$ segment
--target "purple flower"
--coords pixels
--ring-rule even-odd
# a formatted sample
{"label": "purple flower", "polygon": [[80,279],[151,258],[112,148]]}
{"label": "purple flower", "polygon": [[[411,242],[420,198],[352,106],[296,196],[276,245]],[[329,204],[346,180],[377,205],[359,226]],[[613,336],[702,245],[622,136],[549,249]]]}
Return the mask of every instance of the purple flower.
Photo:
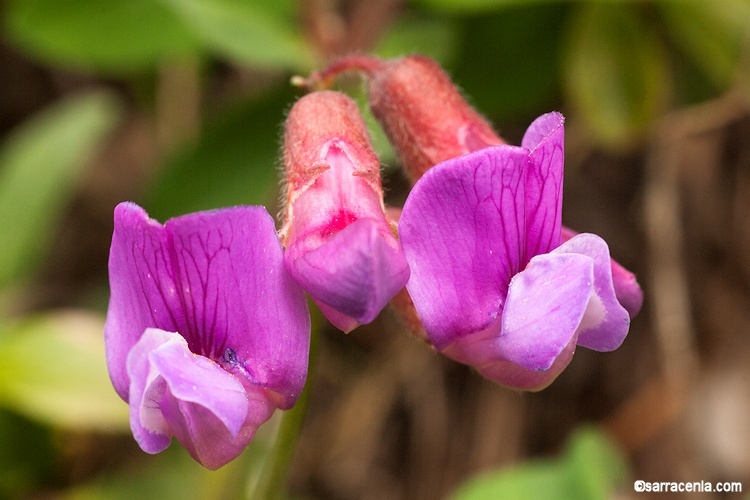
{"label": "purple flower", "polygon": [[539,390],[550,384],[571,360],[576,344],[603,352],[617,349],[627,334],[631,317],[615,296],[608,246],[599,236],[580,233],[562,244],[561,226],[564,120],[557,112],[540,116],[527,130],[521,147],[503,145],[487,147],[443,162],[428,170],[416,183],[405,204],[399,224],[400,239],[412,273],[407,288],[431,343],[446,355],[474,367],[485,376],[501,384],[527,390]]}
{"label": "purple flower", "polygon": [[[412,182],[417,182],[425,172],[438,163],[492,146],[504,145],[505,141],[494,132],[490,124],[469,105],[449,77],[435,61],[421,55],[412,55],[397,59],[383,60],[361,55],[351,55],[337,59],[321,72],[314,72],[305,84],[314,88],[328,85],[337,75],[350,71],[359,71],[368,76],[368,91],[371,110],[388,136],[400,159],[405,172]],[[638,313],[643,301],[643,293],[633,274],[612,259],[611,263],[616,295],[631,317]],[[409,319],[415,315],[407,298],[394,304],[399,314],[409,323],[417,323]],[[563,227],[563,240],[570,239],[576,232]],[[420,328],[411,328],[417,335],[421,335]],[[528,142],[537,140],[529,137]]]}
{"label": "purple flower", "polygon": [[173,219],[162,225],[148,217],[144,210],[131,202],[116,206],[109,264],[111,295],[105,330],[106,353],[111,380],[118,394],[129,403],[131,429],[142,450],[155,454],[168,447],[173,435],[199,463],[213,470],[235,458],[252,439],[258,427],[270,418],[275,408],[288,409],[294,404],[304,385],[308,362],[310,322],[304,294],[285,273],[282,250],[271,218],[262,207],[238,207],[192,214]]}

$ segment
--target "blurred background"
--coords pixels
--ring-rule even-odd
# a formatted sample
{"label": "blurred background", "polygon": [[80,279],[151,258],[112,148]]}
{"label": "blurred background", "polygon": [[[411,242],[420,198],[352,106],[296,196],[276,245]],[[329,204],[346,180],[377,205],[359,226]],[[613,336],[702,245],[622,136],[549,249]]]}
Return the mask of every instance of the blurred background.
{"label": "blurred background", "polygon": [[[160,221],[187,212],[236,204],[262,204],[277,212],[280,123],[299,92],[289,85],[290,76],[307,74],[337,55],[356,52],[392,57],[421,52],[441,62],[471,102],[510,143],[519,143],[526,126],[538,115],[556,109],[567,115],[564,224],[605,237],[615,258],[638,275],[646,300],[622,348],[608,354],[579,349],[569,367],[548,389],[536,394],[518,393],[489,383],[468,368],[443,358],[409,335],[390,310],[346,336],[322,322],[306,418],[292,458],[287,487],[292,498],[318,499],[551,498],[632,498],[634,480],[742,482],[743,494],[705,494],[699,498],[750,498],[750,1],[354,0],[9,0],[0,5],[0,464],[0,498],[242,498],[272,447],[277,418],[262,427],[254,444],[236,461],[213,474],[192,461],[177,443],[156,457],[142,453],[128,432],[127,405],[114,394],[106,372],[101,334],[108,297],[107,262],[114,206],[122,200],[136,200]],[[388,204],[401,205],[410,189],[380,129],[370,120],[374,142],[383,162]],[[365,99],[360,79],[340,81],[340,88]]]}

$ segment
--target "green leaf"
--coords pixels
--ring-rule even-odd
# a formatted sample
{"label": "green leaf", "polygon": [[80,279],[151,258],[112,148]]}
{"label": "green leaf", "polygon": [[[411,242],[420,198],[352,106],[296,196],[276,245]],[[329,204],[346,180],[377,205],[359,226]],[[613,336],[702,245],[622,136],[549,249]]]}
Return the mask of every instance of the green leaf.
{"label": "green leaf", "polygon": [[747,35],[750,17],[750,3],[746,0],[725,0],[712,2],[703,0],[688,0],[676,1],[672,0],[657,3],[667,25],[667,32],[682,50],[695,61],[718,86],[723,87],[729,84],[735,75],[744,37]]}
{"label": "green leaf", "polygon": [[294,99],[291,89],[285,90],[263,98],[234,105],[230,111],[208,127],[198,142],[178,155],[165,166],[160,177],[156,179],[145,199],[144,206],[151,216],[160,220],[190,212],[240,204],[265,204],[273,200],[278,185],[279,145],[280,126],[284,118],[284,111]]}
{"label": "green leaf", "polygon": [[623,486],[627,477],[627,466],[614,447],[602,433],[592,428],[581,428],[572,435],[562,457],[555,460],[541,460],[531,461],[517,466],[481,475],[465,483],[454,495],[454,500],[494,500],[498,498],[526,500],[545,500],[551,498],[563,500],[597,500],[603,498],[612,498],[617,489]]}
{"label": "green leaf", "polygon": [[277,435],[279,418],[281,414],[277,412],[270,421],[260,427],[253,440],[238,457],[216,471],[207,470],[194,461],[180,444],[175,440],[169,448],[156,455],[141,454],[140,467],[128,467],[129,470],[109,471],[86,484],[78,485],[58,497],[67,500],[128,500],[136,498],[167,500],[219,500],[251,498],[247,493],[249,480],[258,470],[262,470],[265,462],[269,459],[276,447],[275,439]]}
{"label": "green leaf", "polygon": [[454,496],[454,500],[492,500],[496,499],[541,500],[552,498],[563,500],[570,497],[562,496],[565,489],[565,480],[564,471],[551,462],[540,461],[535,463],[524,464],[515,469],[492,473],[473,479],[462,487]]}
{"label": "green leaf", "polygon": [[507,7],[524,6],[535,4],[546,4],[561,3],[567,0],[417,0],[416,3],[426,8],[434,10],[438,12],[464,14],[480,13],[500,9]]}
{"label": "green leaf", "polygon": [[6,17],[6,29],[12,41],[31,54],[51,63],[109,70],[129,70],[149,67],[164,59],[194,54],[198,46],[197,40],[174,12],[155,0],[11,0]]}
{"label": "green leaf", "polygon": [[299,0],[275,0],[271,2],[260,0],[246,0],[246,3],[254,3],[265,12],[277,19],[284,19],[288,22],[297,22],[300,8]]}
{"label": "green leaf", "polygon": [[27,319],[0,332],[0,404],[35,420],[64,428],[110,432],[129,430],[128,407],[116,394],[110,382],[106,366],[102,331],[104,322],[100,316],[82,312],[55,312]]}
{"label": "green leaf", "polygon": [[576,13],[568,31],[565,47],[564,81],[567,94],[576,111],[580,114],[597,140],[608,146],[621,146],[643,133],[665,106],[670,84],[668,76],[665,52],[659,40],[636,14],[634,8],[627,4],[613,4],[597,3],[582,5]]}
{"label": "green leaf", "polygon": [[168,500],[216,499],[220,496],[202,487],[202,480],[208,476],[222,473],[224,468],[216,472],[208,471],[196,463],[179,444],[175,441],[168,449],[156,455],[139,457],[143,463],[125,470],[115,471],[108,470],[95,480],[83,485],[78,485],[58,497],[67,500],[128,500],[136,498]]}
{"label": "green leaf", "polygon": [[195,31],[204,43],[219,53],[238,62],[260,65],[275,68],[288,68],[306,71],[313,63],[312,55],[303,41],[301,34],[296,31],[290,19],[279,15],[284,10],[270,9],[259,0],[161,0],[167,5],[172,6]]}
{"label": "green leaf", "polygon": [[570,489],[575,498],[596,500],[603,498],[611,498],[616,488],[625,485],[629,472],[626,462],[612,442],[600,431],[592,427],[582,427],[575,432],[569,441],[564,458],[564,469]]}
{"label": "green leaf", "polygon": [[0,408],[0,498],[30,498],[33,490],[39,491],[41,485],[45,485],[53,475],[55,470],[52,434],[49,429],[28,420],[18,415]]}
{"label": "green leaf", "polygon": [[70,197],[94,150],[116,122],[118,115],[116,102],[110,94],[96,93],[66,99],[33,118],[10,135],[0,149],[0,259],[0,289],[29,272],[42,254],[50,239],[52,228],[60,212]]}

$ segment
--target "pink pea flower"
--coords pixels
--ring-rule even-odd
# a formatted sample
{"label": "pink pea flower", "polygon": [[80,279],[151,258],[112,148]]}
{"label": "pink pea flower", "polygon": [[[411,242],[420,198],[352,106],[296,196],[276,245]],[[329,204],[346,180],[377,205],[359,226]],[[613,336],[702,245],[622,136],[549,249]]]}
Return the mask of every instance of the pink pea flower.
{"label": "pink pea flower", "polygon": [[[340,58],[323,70],[312,75],[308,84],[312,86],[326,85],[339,74],[348,71],[359,71],[367,76],[370,107],[389,138],[412,182],[417,182],[425,172],[440,162],[489,147],[506,144],[494,131],[489,123],[469,105],[447,75],[436,62],[424,56],[414,55],[392,60],[382,60],[366,56],[355,55]],[[613,259],[611,263],[617,297],[633,318],[641,310],[643,299],[643,293],[634,275]],[[563,226],[563,237],[567,239],[576,232]]]}
{"label": "pink pea flower", "polygon": [[145,211],[134,203],[120,203],[114,212],[114,230],[109,261],[111,295],[105,328],[106,356],[111,379],[117,393],[129,404],[131,430],[140,447],[149,454],[164,451],[174,436],[200,464],[215,470],[235,458],[252,439],[258,427],[270,418],[275,409],[289,409],[295,403],[305,383],[309,349],[310,319],[303,291],[293,282],[284,269],[282,249],[276,234],[273,220],[262,207],[237,207],[185,215],[160,224],[149,218]]}
{"label": "pink pea flower", "polygon": [[286,122],[284,140],[284,156],[287,195],[282,238],[286,246],[285,257],[286,268],[296,282],[309,293],[330,321],[345,332],[372,321],[408,280],[409,270],[391,224],[385,214],[378,159],[371,146],[365,125],[355,103],[343,93],[322,91],[309,94],[299,99],[291,109]]}
{"label": "pink pea flower", "polygon": [[419,55],[384,61],[364,56],[348,56],[332,63],[328,68],[311,76],[310,85],[324,85],[340,73],[353,70],[366,73],[371,110],[389,137],[414,185],[399,220],[399,235],[411,272],[407,297],[400,295],[394,305],[413,326],[412,302],[424,331],[415,331],[448,356],[477,368],[485,376],[506,386],[537,391],[549,385],[569,363],[577,344],[604,352],[618,347],[628,333],[630,318],[641,309],[643,294],[634,276],[609,257],[608,245],[596,235],[580,234],[561,226],[564,121],[562,115],[553,112],[537,119],[529,128],[520,147],[509,146],[494,132],[488,122],[467,103],[442,69],[433,61]]}
{"label": "pink pea flower", "polygon": [[406,202],[399,223],[399,233],[411,274],[407,288],[431,343],[447,356],[475,367],[483,375],[506,386],[537,391],[549,385],[570,362],[576,345],[607,352],[619,347],[628,333],[630,318],[615,296],[608,247],[602,239],[592,234],[580,234],[561,244],[561,216],[563,156],[563,117],[556,112],[539,117],[529,128],[520,147],[503,145],[485,148],[441,163],[428,170],[415,185]]}

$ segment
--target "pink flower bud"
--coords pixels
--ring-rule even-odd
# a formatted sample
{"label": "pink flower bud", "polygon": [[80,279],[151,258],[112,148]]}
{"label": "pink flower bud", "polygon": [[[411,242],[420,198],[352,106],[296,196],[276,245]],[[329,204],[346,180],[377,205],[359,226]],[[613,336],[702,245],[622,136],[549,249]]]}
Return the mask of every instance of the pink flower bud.
{"label": "pink flower bud", "polygon": [[540,390],[550,384],[570,362],[576,345],[600,351],[616,350],[628,334],[630,319],[641,308],[642,292],[633,275],[610,259],[608,245],[592,233],[577,235],[561,226],[564,135],[563,116],[556,112],[541,116],[528,128],[520,147],[509,146],[493,132],[488,122],[472,109],[436,63],[419,55],[387,61],[355,56],[337,60],[324,71],[311,76],[311,83],[324,85],[338,74],[355,69],[367,75],[370,107],[392,143],[414,187],[406,200],[399,223],[399,235],[411,273],[406,294],[400,294],[392,303],[407,327],[448,357],[473,366],[486,377],[501,384],[524,390]]}
{"label": "pink flower bud", "polygon": [[287,269],[298,284],[309,293],[330,321],[346,333],[360,324],[371,322],[408,280],[409,270],[391,226],[385,214],[378,159],[372,148],[364,122],[355,103],[344,94],[330,91],[310,93],[298,100],[289,113],[286,123],[284,141],[284,157],[287,194],[282,240],[286,247],[285,260]]}
{"label": "pink flower bud", "polygon": [[[384,60],[360,56],[347,56],[335,61],[322,71],[311,75],[307,85],[325,86],[340,73],[358,70],[367,76],[370,107],[391,141],[409,178],[414,184],[429,169],[441,162],[492,146],[505,144],[504,140],[495,134],[489,123],[468,104],[446,74],[436,62],[423,56],[413,55],[398,59]],[[618,297],[632,317],[639,313],[644,295],[633,274],[612,259],[612,270]],[[576,232],[562,227],[564,240],[570,239]],[[408,302],[397,301],[396,309],[408,308]],[[534,141],[539,142],[544,138],[536,137]]]}

